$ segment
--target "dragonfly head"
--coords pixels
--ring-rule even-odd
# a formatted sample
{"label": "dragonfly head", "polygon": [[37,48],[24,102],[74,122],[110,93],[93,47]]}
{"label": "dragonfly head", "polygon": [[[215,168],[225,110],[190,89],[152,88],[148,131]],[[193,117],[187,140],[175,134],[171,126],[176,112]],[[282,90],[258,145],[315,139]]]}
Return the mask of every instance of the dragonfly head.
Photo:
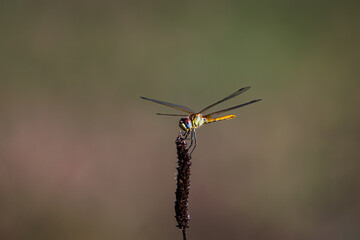
{"label": "dragonfly head", "polygon": [[192,123],[189,117],[185,117],[187,118],[181,118],[179,122],[179,125],[181,129],[187,132],[188,131],[192,128]]}

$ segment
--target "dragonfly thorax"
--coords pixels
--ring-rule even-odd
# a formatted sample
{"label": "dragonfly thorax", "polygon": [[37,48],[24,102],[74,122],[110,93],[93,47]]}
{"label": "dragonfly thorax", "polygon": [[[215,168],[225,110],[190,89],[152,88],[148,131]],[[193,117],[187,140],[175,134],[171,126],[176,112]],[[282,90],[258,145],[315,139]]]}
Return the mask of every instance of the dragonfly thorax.
{"label": "dragonfly thorax", "polygon": [[194,114],[190,115],[190,117],[192,124],[193,128],[195,128],[195,129],[201,126],[205,123],[205,119],[199,112],[198,114]]}

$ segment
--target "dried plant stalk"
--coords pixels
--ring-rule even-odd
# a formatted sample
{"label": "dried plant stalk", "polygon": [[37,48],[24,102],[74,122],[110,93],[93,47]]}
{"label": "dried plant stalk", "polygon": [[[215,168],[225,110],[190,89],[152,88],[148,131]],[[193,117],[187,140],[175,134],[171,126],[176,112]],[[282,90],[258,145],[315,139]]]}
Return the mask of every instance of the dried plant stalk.
{"label": "dried plant stalk", "polygon": [[189,226],[190,216],[188,212],[188,206],[189,206],[188,202],[190,186],[190,177],[191,157],[189,154],[188,149],[186,149],[186,142],[184,137],[181,132],[176,140],[178,160],[177,175],[177,188],[175,194],[176,194],[175,209],[175,213],[176,213],[175,217],[178,224],[177,227],[182,230],[183,235],[183,239],[186,240],[186,230]]}

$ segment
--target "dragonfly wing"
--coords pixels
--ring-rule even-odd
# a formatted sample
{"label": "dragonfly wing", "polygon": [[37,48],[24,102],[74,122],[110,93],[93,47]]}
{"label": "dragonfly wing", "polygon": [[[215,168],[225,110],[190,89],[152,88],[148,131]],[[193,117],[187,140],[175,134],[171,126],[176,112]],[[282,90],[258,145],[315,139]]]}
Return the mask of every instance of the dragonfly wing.
{"label": "dragonfly wing", "polygon": [[191,114],[195,113],[192,110],[187,107],[180,105],[175,104],[162,101],[149,98],[143,97],[141,97],[142,99],[154,102],[160,104],[176,109],[187,113]]}
{"label": "dragonfly wing", "polygon": [[181,114],[172,114],[160,113],[156,113],[157,115],[166,116],[187,116],[189,115]]}
{"label": "dragonfly wing", "polygon": [[232,94],[221,100],[205,108],[198,113],[201,113],[219,104],[232,98],[237,96],[242,93],[246,91],[251,87],[249,86],[247,87],[245,87],[238,90]]}
{"label": "dragonfly wing", "polygon": [[210,119],[212,115],[214,115],[226,112],[232,110],[243,107],[250,104],[263,100],[261,99],[256,99],[258,100],[253,100],[249,102],[242,104],[232,107],[218,111],[208,114],[203,117],[207,118],[210,117]]}

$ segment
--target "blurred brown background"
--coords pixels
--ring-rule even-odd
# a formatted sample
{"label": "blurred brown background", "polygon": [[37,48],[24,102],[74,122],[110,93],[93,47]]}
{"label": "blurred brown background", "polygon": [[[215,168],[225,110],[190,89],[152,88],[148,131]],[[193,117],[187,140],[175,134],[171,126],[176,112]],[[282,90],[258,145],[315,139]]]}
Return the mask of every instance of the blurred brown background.
{"label": "blurred brown background", "polygon": [[182,239],[174,218],[176,150],[174,142],[179,130],[178,118],[155,116],[156,112],[172,113],[177,112],[159,105],[141,100],[140,95],[180,104],[199,110],[242,87],[251,85],[250,91],[222,105],[218,109],[261,97],[265,100],[234,112],[239,118],[203,127],[198,132],[198,146],[194,153],[191,181],[189,239],[360,239],[359,171],[360,163],[360,56],[359,5],[354,1],[231,1],[224,2],[192,1],[1,1],[0,8],[0,225],[0,239],[158,239]]}

